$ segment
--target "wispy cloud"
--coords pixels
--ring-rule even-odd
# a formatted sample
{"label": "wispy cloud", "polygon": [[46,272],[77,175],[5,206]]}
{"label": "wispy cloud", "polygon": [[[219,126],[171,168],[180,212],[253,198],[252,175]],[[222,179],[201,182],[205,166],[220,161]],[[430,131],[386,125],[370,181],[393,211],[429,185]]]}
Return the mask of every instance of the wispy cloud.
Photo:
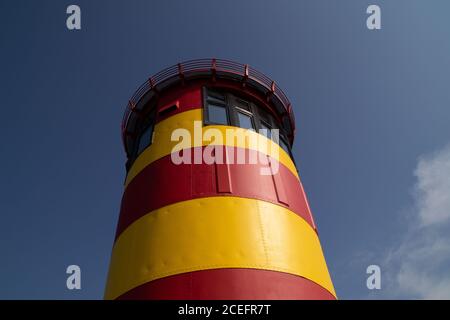
{"label": "wispy cloud", "polygon": [[413,192],[414,201],[409,215],[409,222],[406,228],[404,237],[384,255],[383,266],[386,286],[383,291],[390,297],[429,299],[450,299],[450,145],[436,152],[420,157],[414,173],[417,180]]}
{"label": "wispy cloud", "polygon": [[418,213],[423,226],[433,225],[438,223],[447,222],[450,218],[450,147],[446,147],[438,152],[428,156],[420,157],[415,173],[417,180],[416,190]]}

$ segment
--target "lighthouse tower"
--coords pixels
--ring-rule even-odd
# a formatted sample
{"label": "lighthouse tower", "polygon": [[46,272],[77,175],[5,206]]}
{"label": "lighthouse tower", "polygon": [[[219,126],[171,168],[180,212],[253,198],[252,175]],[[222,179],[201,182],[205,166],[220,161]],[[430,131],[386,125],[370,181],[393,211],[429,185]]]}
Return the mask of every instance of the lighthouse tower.
{"label": "lighthouse tower", "polygon": [[[105,299],[335,299],[336,295],[325,261],[312,215],[291,152],[295,128],[294,114],[288,99],[276,83],[247,65],[219,59],[204,59],[184,62],[165,69],[149,79],[138,89],[129,102],[122,123],[123,144],[127,155],[126,176],[120,214],[113,246],[105,294]],[[202,155],[211,145],[215,145],[213,155],[221,154],[224,161],[196,161],[196,155]],[[236,133],[237,138],[244,131],[247,139],[218,139],[218,136]],[[234,161],[240,153],[246,160],[256,156],[267,161]],[[263,144],[250,143],[248,137],[259,139]],[[174,153],[178,156],[192,161],[174,161]],[[189,138],[189,144],[180,144],[181,137]]]}

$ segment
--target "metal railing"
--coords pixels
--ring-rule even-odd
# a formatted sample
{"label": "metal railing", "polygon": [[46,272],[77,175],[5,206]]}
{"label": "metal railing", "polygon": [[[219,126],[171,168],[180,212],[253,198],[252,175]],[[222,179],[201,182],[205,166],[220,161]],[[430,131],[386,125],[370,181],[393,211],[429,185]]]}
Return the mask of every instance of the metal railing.
{"label": "metal railing", "polygon": [[282,90],[267,76],[245,64],[241,64],[233,61],[213,58],[214,59],[199,59],[186,61],[169,67],[157,73],[151,77],[137,89],[129,101],[123,116],[122,123],[122,133],[125,134],[130,116],[135,109],[139,102],[149,91],[153,90],[160,84],[172,78],[178,78],[182,79],[190,75],[200,73],[210,73],[213,75],[218,72],[232,74],[242,77],[245,80],[250,79],[266,89],[272,94],[276,96],[283,106],[285,110],[291,118],[291,124],[294,128],[293,115],[291,111],[291,105],[288,99]]}

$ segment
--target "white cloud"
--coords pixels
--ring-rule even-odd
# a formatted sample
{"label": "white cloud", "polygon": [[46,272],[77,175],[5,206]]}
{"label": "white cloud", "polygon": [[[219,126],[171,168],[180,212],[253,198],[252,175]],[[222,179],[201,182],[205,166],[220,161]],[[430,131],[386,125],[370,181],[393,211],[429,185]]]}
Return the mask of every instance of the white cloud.
{"label": "white cloud", "polygon": [[387,286],[385,290],[388,296],[395,297],[427,299],[450,299],[450,187],[450,147],[446,147],[433,154],[423,156],[419,158],[414,174],[417,180],[414,190],[414,201],[410,224],[402,240],[392,248],[385,256],[383,269],[385,270]]}
{"label": "white cloud", "polygon": [[438,152],[431,155],[420,158],[415,173],[417,180],[416,188],[418,212],[421,222],[425,226],[448,221],[450,218],[450,147],[446,147]]}

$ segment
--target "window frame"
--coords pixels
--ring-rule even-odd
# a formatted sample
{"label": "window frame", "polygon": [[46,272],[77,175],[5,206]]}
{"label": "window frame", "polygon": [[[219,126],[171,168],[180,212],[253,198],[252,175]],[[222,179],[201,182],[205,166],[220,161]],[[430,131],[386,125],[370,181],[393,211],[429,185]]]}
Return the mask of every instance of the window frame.
{"label": "window frame", "polygon": [[[287,147],[288,151],[283,149],[280,142],[277,144],[293,159],[290,144],[284,129],[279,127],[283,125],[283,122],[277,123],[274,116],[267,110],[259,104],[244,99],[239,96],[220,88],[211,87],[204,86],[202,91],[203,95],[203,123],[205,126],[210,125],[223,125],[223,124],[210,121],[209,116],[208,104],[211,100],[212,104],[223,106],[225,108],[227,115],[227,126],[239,127],[248,130],[253,130],[251,129],[241,127],[238,113],[250,116],[253,128],[254,131],[259,134],[259,130],[262,129],[262,123],[271,129],[279,129],[279,138]],[[209,99],[209,92],[217,93],[224,97],[223,103],[217,103],[218,99],[213,97],[214,100]],[[270,133],[270,137],[264,136],[268,139],[272,140],[272,136]]]}
{"label": "window frame", "polygon": [[[236,116],[236,124],[239,124],[238,127],[248,130],[252,130],[256,132],[257,128],[254,117],[254,113],[253,115],[252,113],[235,106]],[[251,128],[244,128],[242,125],[241,127],[241,122],[239,116],[239,114],[241,114],[249,117],[250,118]]]}
{"label": "window frame", "polygon": [[[153,140],[154,124],[152,123],[148,123],[145,127],[140,133],[139,138],[137,142],[136,151],[136,156],[138,156],[143,153],[145,149],[147,149],[151,144],[152,146]],[[146,132],[151,126],[151,129],[148,142],[142,150],[140,150],[141,142],[141,140]]]}
{"label": "window frame", "polygon": [[[223,102],[222,102],[218,99],[213,97],[214,100],[210,99],[208,95],[208,91],[216,91],[217,93],[217,90],[212,90],[205,87],[204,87],[202,91],[203,91],[203,121],[204,125],[223,125],[230,126],[232,122],[230,115],[227,98],[227,94],[223,94],[224,98],[225,98]],[[226,124],[214,122],[210,120],[209,115],[209,103],[220,107],[221,106],[225,108],[226,114],[227,119]]]}
{"label": "window frame", "polygon": [[273,129],[272,125],[271,125],[266,121],[262,119],[260,119],[259,124],[260,124],[260,128],[258,129],[266,129],[262,127],[264,125],[267,129],[268,127],[268,135],[269,135],[271,136],[264,135],[267,139],[271,139],[272,141],[272,135],[270,131],[271,130]]}
{"label": "window frame", "polygon": [[[141,154],[149,147],[153,144],[154,133],[156,122],[156,115],[157,113],[155,108],[154,110],[150,111],[139,131],[138,135],[137,133],[138,138],[135,143],[133,147],[133,162],[135,161],[137,157]],[[140,152],[139,151],[139,147],[141,138],[144,133],[151,125],[152,127],[149,144]]]}

